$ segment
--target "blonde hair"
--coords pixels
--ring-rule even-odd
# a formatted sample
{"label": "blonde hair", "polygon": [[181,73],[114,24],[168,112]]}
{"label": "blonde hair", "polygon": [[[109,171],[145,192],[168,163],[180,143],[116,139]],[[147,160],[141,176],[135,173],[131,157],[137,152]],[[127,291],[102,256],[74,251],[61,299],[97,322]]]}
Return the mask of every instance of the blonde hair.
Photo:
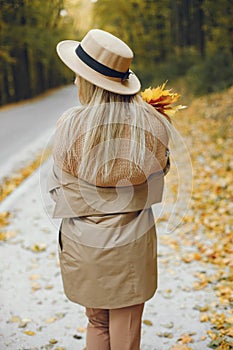
{"label": "blonde hair", "polygon": [[62,168],[70,172],[74,175],[86,180],[94,184],[107,186],[114,185],[120,181],[122,186],[128,181],[135,183],[140,183],[145,181],[149,174],[155,171],[155,161],[153,158],[158,150],[158,142],[163,153],[160,157],[161,159],[157,161],[156,168],[164,166],[165,154],[168,137],[164,123],[166,124],[165,117],[163,122],[158,112],[156,113],[153,108],[144,102],[139,94],[133,95],[122,95],[107,91],[94,85],[82,78],[78,76],[79,98],[82,106],[73,108],[67,111],[58,122],[54,146],[54,155],[55,159]]}
{"label": "blonde hair", "polygon": [[111,92],[103,89],[91,83],[80,76],[77,76],[79,91],[78,90],[79,98],[80,102],[85,105],[87,105],[92,102],[93,104],[93,96],[100,95],[101,95],[101,103],[117,102],[128,103],[130,102],[135,95],[122,95]]}

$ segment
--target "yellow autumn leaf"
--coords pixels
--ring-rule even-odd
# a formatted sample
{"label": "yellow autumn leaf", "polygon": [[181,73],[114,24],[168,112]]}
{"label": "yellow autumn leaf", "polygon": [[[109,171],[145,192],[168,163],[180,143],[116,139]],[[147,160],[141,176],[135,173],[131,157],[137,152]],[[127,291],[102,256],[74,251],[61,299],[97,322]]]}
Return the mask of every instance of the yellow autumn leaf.
{"label": "yellow autumn leaf", "polygon": [[231,327],[227,329],[225,333],[225,335],[230,336],[228,337],[233,337],[233,327]]}
{"label": "yellow autumn leaf", "polygon": [[149,320],[145,319],[144,321],[143,319],[143,324],[148,325],[146,326],[151,326],[154,324]]}
{"label": "yellow autumn leaf", "polygon": [[180,96],[178,93],[173,93],[171,89],[165,89],[166,83],[168,82],[166,82],[161,85],[156,87],[157,88],[148,88],[141,92],[142,99],[146,102],[150,104],[156,109],[163,114],[169,118],[174,116],[176,112],[187,107],[181,105],[175,106],[174,103],[175,103],[179,100]]}
{"label": "yellow autumn leaf", "polygon": [[195,309],[201,312],[204,312],[209,310],[209,306],[207,305],[203,306],[195,305],[194,308]]}
{"label": "yellow autumn leaf", "polygon": [[35,244],[30,247],[31,251],[38,253],[38,252],[42,252],[46,250],[46,244],[44,243],[39,243]]}
{"label": "yellow autumn leaf", "polygon": [[199,282],[194,282],[193,285],[194,290],[200,290],[205,288],[208,284],[208,282],[206,281],[201,281]]}
{"label": "yellow autumn leaf", "polygon": [[46,290],[50,290],[53,289],[54,286],[52,285],[46,285],[45,288]]}
{"label": "yellow autumn leaf", "polygon": [[0,241],[6,241],[6,236],[4,232],[0,232]]}
{"label": "yellow autumn leaf", "polygon": [[23,333],[30,336],[34,336],[36,333],[32,331],[28,330],[24,331]]}
{"label": "yellow autumn leaf", "polygon": [[207,339],[208,338],[204,335],[200,337],[200,340],[203,341]]}
{"label": "yellow autumn leaf", "polygon": [[37,274],[34,274],[30,276],[29,279],[32,280],[37,280],[41,278],[41,275]]}
{"label": "yellow autumn leaf", "polygon": [[149,102],[152,98],[152,94],[153,96],[152,89],[150,88],[145,89],[142,93],[141,91],[141,93],[143,100],[146,100],[144,101]]}
{"label": "yellow autumn leaf", "polygon": [[208,322],[209,321],[209,317],[208,314],[203,314],[201,315],[200,316],[200,322]]}
{"label": "yellow autumn leaf", "polygon": [[31,288],[33,292],[35,292],[41,289],[41,285],[38,283],[34,283],[36,282],[32,283]]}
{"label": "yellow autumn leaf", "polygon": [[7,321],[10,323],[17,323],[21,321],[21,318],[18,316],[13,316]]}
{"label": "yellow autumn leaf", "polygon": [[79,327],[78,326],[77,331],[81,333],[84,333],[88,330],[84,327]]}
{"label": "yellow autumn leaf", "polygon": [[194,342],[193,338],[188,334],[184,334],[178,339],[182,344],[186,344]]}
{"label": "yellow autumn leaf", "polygon": [[57,317],[52,317],[47,319],[46,318],[45,323],[50,324],[55,322],[56,320],[57,322]]}
{"label": "yellow autumn leaf", "polygon": [[233,316],[228,316],[230,317],[227,317],[225,321],[230,324],[233,324]]}
{"label": "yellow autumn leaf", "polygon": [[171,350],[193,350],[191,348],[186,345],[181,344],[177,344],[168,349]]}
{"label": "yellow autumn leaf", "polygon": [[8,225],[9,221],[8,220],[10,215],[11,214],[7,211],[0,213],[0,228],[5,226]]}
{"label": "yellow autumn leaf", "polygon": [[[187,108],[188,107],[181,105],[177,105],[179,106],[173,106],[170,108],[164,108],[164,113],[168,116],[172,118],[176,113],[177,112],[180,110]],[[174,101],[173,102],[174,104]]]}
{"label": "yellow autumn leaf", "polygon": [[190,253],[189,253],[184,256],[183,256],[182,260],[186,263],[189,263],[195,260],[201,260],[202,257],[201,254],[200,254],[196,252],[192,252]]}
{"label": "yellow autumn leaf", "polygon": [[214,340],[217,338],[217,334],[211,330],[207,330],[207,332],[206,332],[211,339]]}
{"label": "yellow autumn leaf", "polygon": [[160,332],[162,333],[157,333],[158,336],[161,337],[172,339],[173,338],[173,334],[170,332]]}
{"label": "yellow autumn leaf", "polygon": [[16,232],[12,231],[2,231],[4,232],[0,232],[0,241],[6,241],[11,238],[15,237],[17,234]]}

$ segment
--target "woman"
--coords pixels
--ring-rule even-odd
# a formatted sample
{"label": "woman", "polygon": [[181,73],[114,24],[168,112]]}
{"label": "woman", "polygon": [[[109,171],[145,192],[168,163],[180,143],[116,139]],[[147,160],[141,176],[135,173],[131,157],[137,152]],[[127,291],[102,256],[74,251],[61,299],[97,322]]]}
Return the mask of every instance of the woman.
{"label": "woman", "polygon": [[169,164],[167,153],[168,135],[168,121],[152,107],[144,102],[139,94],[140,82],[129,68],[133,55],[132,51],[124,42],[107,32],[95,29],[88,32],[81,43],[67,40],[58,44],[57,51],[61,59],[76,75],[75,83],[78,87],[78,94],[81,106],[70,109],[58,120],[54,144],[54,166],[49,178],[49,190],[55,202],[54,217],[62,218],[59,236],[59,257],[65,293],[69,299],[86,307],[86,314],[89,320],[87,331],[87,350],[136,350],[140,348],[141,318],[145,301],[153,296],[157,287],[156,234],[151,205],[162,200],[164,176],[168,170]]}

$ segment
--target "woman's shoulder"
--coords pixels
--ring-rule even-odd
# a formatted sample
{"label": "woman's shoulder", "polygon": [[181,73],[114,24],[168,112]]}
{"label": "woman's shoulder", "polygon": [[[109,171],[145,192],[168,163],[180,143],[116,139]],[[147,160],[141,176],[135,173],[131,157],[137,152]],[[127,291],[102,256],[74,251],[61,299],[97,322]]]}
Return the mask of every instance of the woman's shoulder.
{"label": "woman's shoulder", "polygon": [[57,122],[56,126],[59,127],[64,123],[68,121],[69,121],[74,118],[78,118],[83,108],[83,106],[73,106],[65,111],[60,117]]}

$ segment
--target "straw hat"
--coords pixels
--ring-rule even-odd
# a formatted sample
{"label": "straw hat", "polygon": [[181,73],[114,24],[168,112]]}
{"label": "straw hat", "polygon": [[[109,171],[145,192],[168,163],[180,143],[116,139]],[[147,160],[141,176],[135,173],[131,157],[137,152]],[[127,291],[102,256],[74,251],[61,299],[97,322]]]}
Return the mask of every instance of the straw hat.
{"label": "straw hat", "polygon": [[131,62],[133,57],[133,52],[123,41],[109,33],[98,29],[91,29],[86,35],[81,42],[70,40],[61,41],[57,46],[57,52],[62,61],[74,72],[95,85],[112,92],[125,95],[136,94],[140,89],[141,85],[139,80],[137,77],[129,68]]}

